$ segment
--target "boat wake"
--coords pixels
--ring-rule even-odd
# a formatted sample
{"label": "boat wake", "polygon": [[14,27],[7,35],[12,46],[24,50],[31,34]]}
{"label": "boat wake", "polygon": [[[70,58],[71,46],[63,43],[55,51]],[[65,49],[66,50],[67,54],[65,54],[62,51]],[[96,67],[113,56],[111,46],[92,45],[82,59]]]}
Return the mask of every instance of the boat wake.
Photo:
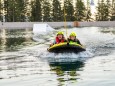
{"label": "boat wake", "polygon": [[87,49],[88,50],[78,53],[79,54],[73,53],[49,53],[49,52],[43,55],[42,54],[42,59],[45,59],[49,62],[74,62],[78,61],[83,62],[90,58],[94,56],[92,52],[91,54],[92,51]]}
{"label": "boat wake", "polygon": [[[110,54],[112,52],[112,48],[114,50],[113,48],[115,48],[115,35],[110,33],[103,33],[101,29],[101,32],[100,29],[96,27],[92,27],[88,28],[82,28],[84,29],[78,28],[77,29],[75,28],[69,29],[68,33],[69,32],[73,31],[77,33],[78,33],[78,39],[79,37],[82,44],[86,46],[86,51],[81,52],[77,54],[73,53],[57,53],[59,54],[53,53],[49,53],[48,51],[46,52],[41,52],[43,53],[39,56],[43,59],[47,60],[49,62],[72,62],[79,61],[83,62],[89,59],[90,58],[97,56],[106,55]],[[40,36],[39,39],[37,39],[38,42],[42,39],[44,39],[45,46],[47,43],[47,46],[49,46],[48,44],[50,43],[53,38],[54,40],[54,37],[56,33],[57,32],[53,32],[49,34],[41,37],[41,38],[40,40]],[[89,31],[91,31],[90,35],[89,32]],[[62,29],[61,29],[62,31],[64,30]],[[107,29],[109,29],[108,27]],[[82,36],[81,34],[82,32]]]}
{"label": "boat wake", "polygon": [[[107,29],[109,32],[104,33],[103,30],[104,29],[103,27],[100,33],[100,28],[97,27],[93,28],[89,27],[85,27],[83,28],[73,28],[68,30],[68,32],[72,32],[73,31],[77,33],[77,36],[81,42],[86,48],[86,51],[81,52],[76,54],[74,53],[61,53],[55,54],[57,53],[51,53],[47,51],[47,49],[52,41],[54,40],[55,35],[59,30],[52,31],[51,33],[37,35],[33,36],[30,30],[28,33],[23,31],[16,31],[21,33],[21,35],[19,33],[19,37],[16,32],[15,34],[11,34],[5,38],[3,37],[1,41],[0,39],[1,44],[0,48],[2,52],[0,52],[0,79],[10,78],[14,77],[18,77],[30,75],[34,75],[37,76],[34,74],[44,75],[45,79],[46,77],[47,76],[43,74],[49,74],[50,77],[51,75],[50,70],[54,71],[54,69],[63,69],[69,71],[67,70],[72,70],[72,71],[81,67],[85,62],[86,64],[88,59],[95,58],[98,60],[96,61],[101,63],[101,62],[105,63],[108,62],[112,62],[111,66],[113,63],[115,52],[115,31],[111,31],[111,29],[107,28]],[[88,68],[90,68],[89,66],[93,67],[97,65],[97,64],[92,65],[94,66],[88,65]],[[60,29],[61,31],[65,31],[64,29]],[[102,61],[99,61],[100,58],[102,58]],[[104,58],[109,57],[109,59],[106,59]],[[95,62],[91,60],[93,64]],[[108,71],[108,67],[107,66],[107,71],[104,72],[106,72]],[[113,71],[114,68],[111,67]],[[55,65],[50,65],[50,64],[54,64]],[[103,62],[103,58],[105,59]],[[22,35],[23,32],[24,35]],[[89,73],[90,69],[88,72]],[[90,30],[90,34],[89,32]]]}

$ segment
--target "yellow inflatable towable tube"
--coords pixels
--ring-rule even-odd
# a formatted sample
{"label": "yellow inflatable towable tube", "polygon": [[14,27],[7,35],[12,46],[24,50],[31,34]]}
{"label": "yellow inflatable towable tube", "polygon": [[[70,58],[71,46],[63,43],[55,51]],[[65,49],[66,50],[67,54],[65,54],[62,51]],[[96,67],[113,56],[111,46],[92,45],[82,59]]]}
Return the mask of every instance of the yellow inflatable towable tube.
{"label": "yellow inflatable towable tube", "polygon": [[52,46],[48,48],[49,53],[50,52],[59,53],[65,53],[63,52],[68,53],[73,53],[71,52],[76,53],[81,52],[86,50],[83,46],[74,42],[70,43],[65,42],[63,43],[55,44]]}

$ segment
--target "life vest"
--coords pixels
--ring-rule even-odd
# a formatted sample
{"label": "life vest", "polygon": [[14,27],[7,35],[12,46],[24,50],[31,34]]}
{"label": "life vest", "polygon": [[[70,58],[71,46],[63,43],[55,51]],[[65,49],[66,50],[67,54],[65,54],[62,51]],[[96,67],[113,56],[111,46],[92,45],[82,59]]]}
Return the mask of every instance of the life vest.
{"label": "life vest", "polygon": [[56,36],[56,44],[61,43],[65,41],[64,39],[59,40],[58,36],[57,38]]}
{"label": "life vest", "polygon": [[67,39],[69,40],[69,43],[76,43],[74,42],[79,43],[75,40]]}

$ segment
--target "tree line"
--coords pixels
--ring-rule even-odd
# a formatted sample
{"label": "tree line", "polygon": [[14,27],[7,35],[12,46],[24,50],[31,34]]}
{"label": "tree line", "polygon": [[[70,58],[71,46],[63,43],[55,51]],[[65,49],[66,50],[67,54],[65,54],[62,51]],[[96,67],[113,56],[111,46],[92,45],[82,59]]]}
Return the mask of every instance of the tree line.
{"label": "tree line", "polygon": [[[94,16],[96,17],[92,18],[91,7],[91,6],[90,0],[88,0],[87,1],[87,3],[82,0],[74,0],[76,1],[74,4],[73,0],[60,0],[65,2],[63,2],[63,3],[58,0],[24,0],[0,0],[0,21],[7,22],[53,22],[58,21],[56,22],[63,21],[64,21],[64,16],[65,15],[67,21],[93,21],[91,20],[100,21],[114,21],[115,19],[115,0],[98,0],[97,6],[96,9],[97,11]],[[65,10],[65,14],[64,14],[64,10]],[[92,2],[94,0],[91,0]]]}

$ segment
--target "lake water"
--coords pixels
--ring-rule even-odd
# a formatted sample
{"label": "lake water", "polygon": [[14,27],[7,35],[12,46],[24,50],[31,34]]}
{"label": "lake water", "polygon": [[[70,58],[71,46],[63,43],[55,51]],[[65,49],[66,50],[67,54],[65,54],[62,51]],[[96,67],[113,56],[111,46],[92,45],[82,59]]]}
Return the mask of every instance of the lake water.
{"label": "lake water", "polygon": [[79,28],[69,28],[68,30],[68,34],[74,31],[77,33],[77,36],[81,42],[86,48],[86,51],[78,53],[79,54],[69,53],[57,54],[48,52],[47,49],[48,48],[50,43],[53,41],[57,31],[64,31],[66,30],[62,28],[48,33],[40,34],[34,34],[31,29],[20,29],[14,30],[12,29],[8,30],[4,29],[0,29],[0,86],[115,86],[115,27],[83,27]]}

